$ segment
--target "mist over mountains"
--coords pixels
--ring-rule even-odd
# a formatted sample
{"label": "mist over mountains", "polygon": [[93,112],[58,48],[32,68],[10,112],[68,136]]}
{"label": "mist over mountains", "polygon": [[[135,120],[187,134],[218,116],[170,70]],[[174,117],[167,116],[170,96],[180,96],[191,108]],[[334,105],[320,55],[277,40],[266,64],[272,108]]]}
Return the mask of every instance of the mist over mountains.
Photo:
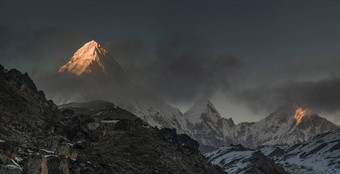
{"label": "mist over mountains", "polygon": [[[211,102],[207,99],[202,99],[197,102],[186,112],[182,112],[177,108],[170,105],[148,89],[133,82],[125,73],[120,66],[110,54],[99,44],[95,41],[90,41],[82,46],[66,64],[61,66],[58,72],[60,79],[70,78],[70,82],[61,81],[57,86],[63,87],[58,89],[58,94],[53,97],[57,101],[64,101],[64,103],[89,101],[99,99],[109,101],[133,113],[143,120],[147,122],[152,126],[156,126],[162,128],[175,128],[177,132],[186,134],[192,137],[201,144],[200,149],[203,153],[229,144],[241,144],[247,147],[256,147],[262,145],[285,144],[293,144],[305,141],[318,134],[338,129],[338,126],[319,116],[311,110],[308,109],[304,110],[294,103],[290,103],[282,106],[277,110],[265,118],[258,122],[242,122],[239,124],[235,124],[232,118],[227,119],[223,117]],[[71,83],[74,88],[67,85]]]}
{"label": "mist over mountains", "polygon": [[[136,83],[151,91],[159,98],[180,107],[184,111],[190,107],[195,101],[201,98],[211,98],[219,103],[223,102],[227,105],[236,105],[241,108],[231,107],[225,110],[222,106],[218,106],[222,114],[233,117],[237,123],[246,120],[260,120],[263,115],[288,102],[296,102],[306,107],[312,108],[336,123],[338,112],[337,105],[338,97],[332,93],[338,87],[337,79],[338,69],[336,65],[338,60],[334,55],[327,56],[321,60],[318,56],[301,58],[287,62],[266,62],[259,67],[256,63],[218,51],[207,41],[195,35],[172,33],[162,39],[154,47],[136,34],[123,34],[111,39],[103,39],[102,44],[121,66],[127,77]],[[91,36],[72,29],[62,28],[44,28],[37,31],[32,35],[27,33],[14,33],[10,34],[5,30],[8,44],[4,45],[2,49],[4,56],[2,62],[10,67],[15,67],[30,73],[39,86],[46,91],[47,97],[55,92],[60,78],[56,79],[58,68],[65,64],[77,49],[90,40]],[[18,61],[25,62],[17,66]],[[18,35],[26,35],[17,39]]]}
{"label": "mist over mountains", "polygon": [[[155,101],[160,103],[144,103],[144,101],[154,101],[152,97],[144,99],[139,103],[133,103],[139,117],[149,122],[144,122],[133,114],[109,102],[103,101],[81,102],[62,105],[57,108],[51,100],[47,102],[43,91],[39,91],[29,76],[14,69],[8,70],[0,66],[1,94],[1,100],[0,107],[1,111],[0,148],[0,172],[5,173],[35,173],[36,171],[70,173],[81,173],[85,171],[92,173],[105,172],[134,171],[138,172],[155,171],[168,171],[186,173],[223,173],[222,169],[228,172],[241,172],[250,173],[254,171],[262,173],[281,173],[303,171],[313,172],[322,171],[329,173],[335,173],[339,168],[335,165],[336,155],[339,149],[337,142],[339,127],[319,116],[309,109],[303,109],[294,104],[283,106],[259,122],[235,124],[232,119],[223,119],[209,100],[201,100],[184,114],[160,101]],[[96,49],[100,49],[99,45],[93,43],[95,49],[90,49],[90,57],[91,63],[85,68],[81,66],[72,66],[69,63],[76,63],[73,58],[67,65],[81,68],[70,72],[80,76],[79,71],[85,69],[84,73],[94,73],[88,69],[98,64],[96,57]],[[201,153],[210,152],[217,147],[221,148],[207,155],[211,163],[222,166],[221,168],[211,165]],[[295,147],[303,148],[303,153],[299,155],[299,163],[295,162]],[[225,146],[225,143],[240,143],[248,147],[262,149],[257,151],[238,145]],[[106,75],[102,66],[97,73]],[[318,165],[310,167],[309,161],[314,161]],[[331,169],[320,166],[326,162]],[[155,155],[159,158],[156,162],[152,162]],[[139,158],[140,155],[147,155],[147,158]],[[277,145],[276,149],[268,145]],[[179,132],[187,134],[176,134],[176,130]],[[284,150],[278,148],[287,146]],[[316,135],[313,140],[307,141]],[[159,129],[158,126],[166,128]],[[189,137],[194,137],[196,141]]]}

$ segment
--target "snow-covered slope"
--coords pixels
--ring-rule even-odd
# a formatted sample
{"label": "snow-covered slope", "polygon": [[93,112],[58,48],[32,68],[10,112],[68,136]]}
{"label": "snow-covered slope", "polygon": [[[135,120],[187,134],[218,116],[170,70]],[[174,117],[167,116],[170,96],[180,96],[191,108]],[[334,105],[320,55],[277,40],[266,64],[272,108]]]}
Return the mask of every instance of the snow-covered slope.
{"label": "snow-covered slope", "polygon": [[218,165],[222,167],[227,173],[236,173],[246,168],[249,163],[248,160],[252,155],[254,151],[250,149],[246,149],[239,146],[226,146],[205,155],[214,165]]}
{"label": "snow-covered slope", "polygon": [[178,133],[183,133],[188,134],[189,132],[187,126],[187,122],[184,118],[183,115],[180,110],[169,105],[160,100],[157,99],[151,96],[146,96],[142,98],[139,97],[134,100],[130,100],[129,104],[124,106],[126,107],[125,108],[153,126],[157,126],[159,128],[174,128],[176,129]]}
{"label": "snow-covered slope", "polygon": [[315,173],[319,174],[336,173],[340,173],[340,130],[336,131],[320,134],[310,140],[303,143],[291,146],[287,146],[282,148],[285,152],[283,155],[274,156],[273,159],[284,166],[289,171],[292,173]]}
{"label": "snow-covered slope", "polygon": [[272,146],[265,146],[254,149],[245,148],[240,145],[232,145],[219,148],[219,149],[205,155],[213,164],[219,165],[229,173],[239,173],[247,169],[250,163],[249,160],[254,152],[260,152],[269,158],[275,161],[278,166],[283,166],[286,171],[290,173],[323,174],[333,174],[340,173],[340,130],[329,132],[328,133],[320,134],[305,142],[292,145],[278,146],[280,145]]}
{"label": "snow-covered slope", "polygon": [[271,159],[265,156],[261,152],[251,149],[245,148],[241,145],[231,145],[229,146],[222,147],[217,150],[212,152],[205,155],[212,163],[221,167],[226,172],[230,174],[253,173],[275,174],[286,173],[284,169],[279,165],[278,165]]}
{"label": "snow-covered slope", "polygon": [[216,120],[220,118],[220,116],[216,109],[210,101],[206,99],[201,99],[192,106],[185,114],[186,119],[187,119],[192,123],[197,123],[202,122],[202,114],[206,113],[209,114],[210,118],[216,122]]}
{"label": "snow-covered slope", "polygon": [[188,126],[190,131],[189,134],[201,144],[201,149],[204,153],[206,150],[202,147],[220,147],[225,144],[229,144],[233,142],[232,140],[235,136],[235,125],[232,119],[226,119],[222,117],[217,110],[210,101],[206,99],[202,99],[193,105],[184,115],[185,118],[188,122]]}

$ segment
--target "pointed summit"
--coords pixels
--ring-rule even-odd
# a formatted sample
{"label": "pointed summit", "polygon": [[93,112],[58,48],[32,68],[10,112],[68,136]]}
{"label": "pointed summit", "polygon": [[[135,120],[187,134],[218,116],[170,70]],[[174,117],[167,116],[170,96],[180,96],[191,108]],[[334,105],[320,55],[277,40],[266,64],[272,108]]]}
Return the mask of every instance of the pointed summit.
{"label": "pointed summit", "polygon": [[58,72],[63,72],[66,70],[71,73],[73,73],[79,76],[80,75],[84,73],[89,73],[95,71],[100,70],[106,74],[106,70],[104,64],[102,59],[112,58],[107,51],[103,48],[95,41],[93,40],[85,44],[79,49],[77,50],[69,62],[61,67]]}
{"label": "pointed summit", "polygon": [[201,120],[201,116],[202,114],[213,113],[219,115],[219,114],[217,110],[211,102],[207,99],[201,99],[192,106],[185,114],[186,118],[191,122],[194,123],[198,122]]}
{"label": "pointed summit", "polygon": [[304,117],[310,116],[313,115],[318,115],[311,110],[312,109],[307,108],[303,108],[299,106],[295,103],[288,103],[284,105],[283,105],[280,107],[273,113],[269,116],[269,118],[273,117],[274,118],[278,118],[282,120],[291,120],[293,117],[296,122],[296,123],[300,123]]}

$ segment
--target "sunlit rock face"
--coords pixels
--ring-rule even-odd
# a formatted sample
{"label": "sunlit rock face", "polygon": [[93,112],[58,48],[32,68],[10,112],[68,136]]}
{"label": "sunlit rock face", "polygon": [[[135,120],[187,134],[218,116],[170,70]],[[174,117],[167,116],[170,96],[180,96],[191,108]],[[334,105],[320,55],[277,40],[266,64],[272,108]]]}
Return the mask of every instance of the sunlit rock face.
{"label": "sunlit rock face", "polygon": [[74,102],[81,102],[101,99],[112,102],[121,107],[133,113],[153,126],[156,126],[160,128],[166,127],[171,128],[176,128],[178,133],[186,133],[186,127],[187,123],[183,117],[180,110],[169,105],[155,97],[152,91],[148,91],[142,87],[137,85],[126,76],[121,67],[114,58],[116,53],[112,52],[108,53],[101,45],[94,41],[90,41],[77,50],[71,60],[61,67],[59,71],[58,76],[60,83],[56,85],[58,88],[50,98],[54,100],[58,105]]}
{"label": "sunlit rock face", "polygon": [[97,64],[97,65],[101,71],[106,72],[105,67],[100,59],[106,57],[109,53],[97,43],[97,42],[93,40],[85,44],[79,49],[77,50],[69,62],[61,67],[58,72],[62,72],[66,70],[77,75],[81,75],[83,73],[89,73],[93,71],[93,70],[90,65],[92,65]]}
{"label": "sunlit rock face", "polygon": [[52,93],[56,96],[49,96],[58,104],[62,104],[74,101],[85,101],[99,99],[103,99],[111,101],[110,99],[115,98],[115,99],[122,98],[122,94],[131,86],[121,66],[119,65],[111,54],[99,44],[93,40],[84,45],[76,51],[70,60],[65,65],[61,66],[58,72],[58,78],[60,82],[58,91]]}
{"label": "sunlit rock face", "polygon": [[295,113],[294,118],[298,124],[299,123],[300,123],[303,118],[303,117],[308,116],[315,114],[313,111],[307,108],[307,109],[298,108]]}
{"label": "sunlit rock face", "polygon": [[69,62],[68,62],[60,68],[58,72],[64,72],[66,71],[70,73],[74,74],[78,76],[88,74],[103,74],[113,76],[117,79],[118,78],[125,78],[125,74],[120,66],[108,52],[99,44],[93,40],[83,45],[80,49],[78,49],[75,53]]}

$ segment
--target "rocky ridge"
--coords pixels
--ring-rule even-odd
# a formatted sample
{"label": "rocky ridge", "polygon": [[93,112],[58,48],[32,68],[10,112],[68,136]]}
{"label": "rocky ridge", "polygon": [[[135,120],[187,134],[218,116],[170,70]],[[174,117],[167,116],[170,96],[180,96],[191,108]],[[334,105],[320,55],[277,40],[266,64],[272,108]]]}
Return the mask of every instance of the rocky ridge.
{"label": "rocky ridge", "polygon": [[[151,127],[146,123],[127,111],[116,106],[102,102],[91,103],[92,108],[88,109],[74,107],[60,110],[51,101],[47,101],[42,92],[37,91],[34,84],[27,74],[22,74],[16,70],[6,70],[1,65],[0,74],[0,125],[0,173],[24,173],[28,174],[45,173],[223,173],[219,169],[211,165],[198,151],[198,143],[186,135],[177,134],[174,129],[160,129]],[[98,114],[105,111],[104,115]]]}
{"label": "rocky ridge", "polygon": [[[184,118],[188,118],[191,132],[190,135],[195,139],[199,141],[202,146],[206,148],[201,151],[207,152],[215,147],[220,147],[224,145],[235,144],[241,144],[246,147],[255,148],[258,146],[269,145],[286,144],[290,145],[307,141],[314,136],[339,129],[339,127],[326,119],[319,116],[309,109],[302,109],[294,103],[287,104],[279,108],[268,116],[258,122],[248,123],[242,123],[235,125],[231,118],[227,119],[222,117],[209,100],[198,101],[190,110],[184,114]],[[190,122],[194,117],[195,121]]]}

